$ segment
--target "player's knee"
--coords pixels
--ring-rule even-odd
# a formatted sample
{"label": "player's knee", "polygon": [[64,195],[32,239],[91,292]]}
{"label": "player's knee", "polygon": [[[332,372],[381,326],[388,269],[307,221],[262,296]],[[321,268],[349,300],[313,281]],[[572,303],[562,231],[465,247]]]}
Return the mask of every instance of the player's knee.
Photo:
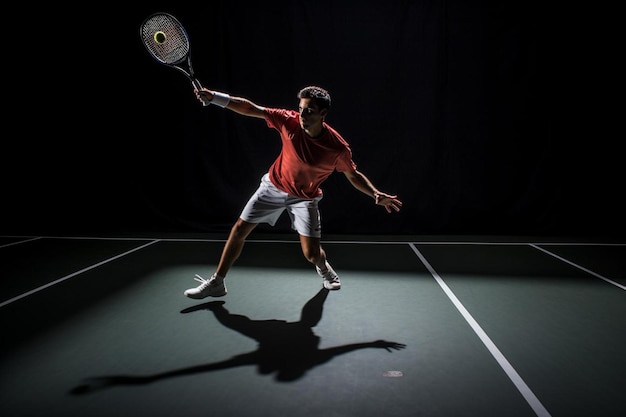
{"label": "player's knee", "polygon": [[236,240],[241,241],[245,240],[255,226],[254,224],[248,223],[240,219],[235,223],[231,229],[230,238]]}

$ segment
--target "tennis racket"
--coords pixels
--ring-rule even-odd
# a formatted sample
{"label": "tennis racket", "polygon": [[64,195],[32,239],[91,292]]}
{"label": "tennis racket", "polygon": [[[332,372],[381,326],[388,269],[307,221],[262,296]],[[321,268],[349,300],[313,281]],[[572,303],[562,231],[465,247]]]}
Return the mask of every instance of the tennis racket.
{"label": "tennis racket", "polygon": [[[182,73],[188,78],[195,89],[200,90],[202,86],[199,80],[195,77],[190,54],[190,44],[188,35],[182,24],[173,15],[166,13],[155,13],[144,20],[140,28],[140,36],[148,52],[160,63],[176,69]],[[206,107],[209,103],[203,102]]]}

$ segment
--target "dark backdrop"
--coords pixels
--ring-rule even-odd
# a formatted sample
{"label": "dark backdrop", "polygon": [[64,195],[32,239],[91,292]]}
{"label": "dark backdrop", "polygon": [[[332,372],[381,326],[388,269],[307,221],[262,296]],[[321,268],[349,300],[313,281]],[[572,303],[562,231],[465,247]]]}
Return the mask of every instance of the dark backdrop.
{"label": "dark backdrop", "polygon": [[[405,204],[401,213],[389,215],[336,173],[325,184],[321,206],[324,233],[422,234],[624,235],[621,126],[616,128],[622,101],[615,70],[618,62],[616,11],[528,1],[282,1],[256,2],[233,0],[206,2],[95,3],[66,9],[59,5],[17,6],[3,35],[8,53],[4,68],[3,199],[0,223],[3,234],[159,231],[227,231],[279,150],[279,136],[260,120],[246,118],[213,106],[202,108],[185,77],[151,59],[137,34],[144,17],[162,10],[176,15],[189,30],[195,73],[207,87],[243,96],[265,106],[297,108],[297,90],[314,83],[329,89],[334,102],[328,120],[350,142],[356,164],[381,190],[397,194]],[[285,218],[276,228],[266,230],[288,231]]]}

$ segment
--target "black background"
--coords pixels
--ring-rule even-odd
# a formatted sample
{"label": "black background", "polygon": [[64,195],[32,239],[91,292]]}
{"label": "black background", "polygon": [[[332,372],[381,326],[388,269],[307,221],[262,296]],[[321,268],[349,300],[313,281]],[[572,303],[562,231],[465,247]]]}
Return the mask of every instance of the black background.
{"label": "black background", "polygon": [[[617,11],[582,5],[520,1],[390,1],[386,2],[292,1],[251,2],[234,0],[209,2],[91,3],[80,7],[15,5],[4,33],[2,200],[0,230],[3,234],[174,231],[227,231],[279,150],[279,136],[261,120],[246,118],[213,106],[202,108],[185,76],[152,60],[140,40],[138,27],[152,12],[172,12],[188,29],[195,72],[205,86],[248,98],[264,106],[297,108],[296,92],[305,85],[318,84],[329,90],[334,102],[327,121],[349,140],[357,166],[383,191],[397,194],[404,203],[402,212],[390,215],[350,185],[341,174],[333,174],[323,186],[322,219],[325,233],[410,234],[467,234],[623,236],[622,97]],[[269,230],[289,230],[285,222]]]}

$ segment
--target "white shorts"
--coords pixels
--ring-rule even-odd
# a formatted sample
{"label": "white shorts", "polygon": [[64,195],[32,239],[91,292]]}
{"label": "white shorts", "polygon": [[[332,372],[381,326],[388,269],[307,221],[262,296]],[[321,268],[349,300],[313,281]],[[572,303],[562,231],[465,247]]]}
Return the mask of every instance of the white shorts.
{"label": "white shorts", "polygon": [[291,196],[287,193],[280,190],[272,184],[269,178],[269,174],[266,173],[262,178],[259,187],[256,191],[250,198],[241,213],[240,218],[245,221],[251,223],[267,223],[274,226],[282,213],[286,210],[290,216],[292,229],[296,230],[300,235],[321,238],[321,223],[318,202],[322,199],[322,195],[313,199],[305,199],[298,197]]}

